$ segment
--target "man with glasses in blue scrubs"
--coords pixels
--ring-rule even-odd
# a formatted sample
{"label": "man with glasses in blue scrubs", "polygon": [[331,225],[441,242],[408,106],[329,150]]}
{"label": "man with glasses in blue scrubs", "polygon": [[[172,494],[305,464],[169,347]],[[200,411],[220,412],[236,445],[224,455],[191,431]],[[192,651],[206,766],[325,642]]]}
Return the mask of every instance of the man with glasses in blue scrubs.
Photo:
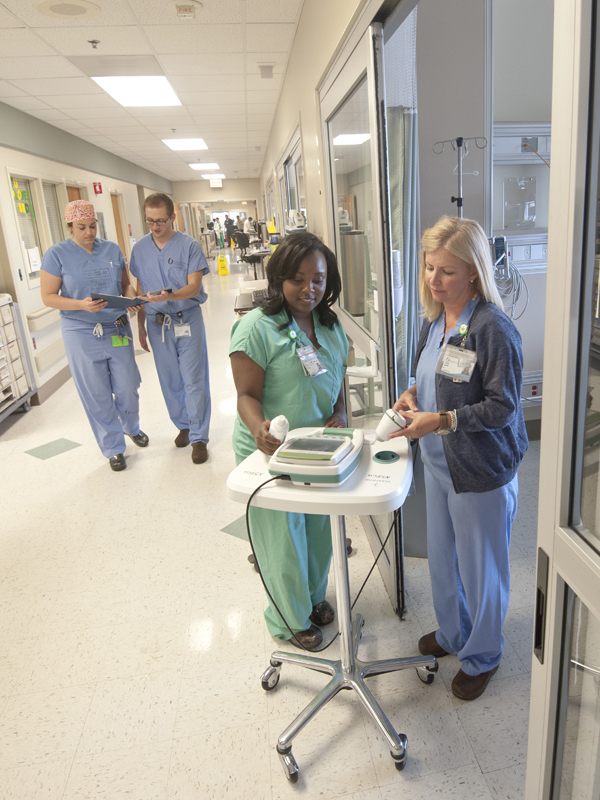
{"label": "man with glasses in blue scrubs", "polygon": [[167,194],[157,193],[147,197],[144,204],[145,220],[151,231],[134,245],[131,256],[130,272],[138,281],[137,292],[148,301],[138,316],[140,344],[148,352],[151,346],[162,390],[171,420],[180,431],[174,442],[178,448],[192,444],[192,460],[194,464],[204,463],[208,457],[207,448],[211,406],[206,338],[201,305],[208,297],[202,286],[202,277],[210,271],[198,241],[185,234],[172,229],[175,216],[173,202]]}

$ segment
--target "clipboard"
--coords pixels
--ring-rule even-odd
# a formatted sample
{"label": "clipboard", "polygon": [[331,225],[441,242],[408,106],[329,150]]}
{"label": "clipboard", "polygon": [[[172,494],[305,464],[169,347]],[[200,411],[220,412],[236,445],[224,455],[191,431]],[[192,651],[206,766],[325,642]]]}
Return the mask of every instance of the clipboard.
{"label": "clipboard", "polygon": [[120,296],[116,296],[107,294],[95,293],[91,292],[90,296],[92,300],[103,300],[107,302],[107,308],[128,308],[132,306],[147,304],[149,301],[137,298],[131,298]]}

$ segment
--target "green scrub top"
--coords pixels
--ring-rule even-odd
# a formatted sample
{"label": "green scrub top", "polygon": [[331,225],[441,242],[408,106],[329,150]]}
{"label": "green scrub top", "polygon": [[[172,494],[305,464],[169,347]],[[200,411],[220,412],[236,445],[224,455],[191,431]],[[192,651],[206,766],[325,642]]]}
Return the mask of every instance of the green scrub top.
{"label": "green scrub top", "polygon": [[[265,371],[263,390],[263,407],[266,419],[271,420],[282,413],[289,420],[290,430],[300,427],[320,427],[332,413],[341,389],[347,365],[348,339],[339,321],[330,329],[321,324],[317,314],[313,312],[315,334],[320,347],[317,354],[327,372],[315,377],[306,376],[295,348],[312,344],[293,318],[291,324],[283,330],[277,329],[288,321],[288,315],[285,310],[273,316],[266,316],[261,308],[257,308],[247,314],[233,326],[229,353],[244,352]],[[233,448],[236,455],[246,457],[256,450],[255,440],[238,415],[234,426]],[[290,338],[290,331],[295,331],[296,339]]]}

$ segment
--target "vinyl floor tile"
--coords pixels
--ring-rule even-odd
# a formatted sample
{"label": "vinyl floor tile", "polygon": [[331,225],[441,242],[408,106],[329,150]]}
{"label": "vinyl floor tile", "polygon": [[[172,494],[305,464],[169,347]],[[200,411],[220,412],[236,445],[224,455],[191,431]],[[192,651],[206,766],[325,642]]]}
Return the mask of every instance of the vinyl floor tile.
{"label": "vinyl floor tile", "polygon": [[522,763],[517,765],[485,773],[484,776],[493,800],[524,800],[525,792],[526,763]]}
{"label": "vinyl floor tile", "polygon": [[51,761],[5,769],[0,769],[0,796],[5,800],[63,800],[65,789],[72,763],[72,759]]}
{"label": "vinyl floor tile", "polygon": [[381,787],[381,800],[396,800],[400,797],[404,800],[423,800],[427,798],[443,798],[443,800],[492,800],[492,796],[486,784],[484,777],[476,764],[470,764],[459,768],[447,770],[411,779],[402,773],[406,780],[387,786]]}

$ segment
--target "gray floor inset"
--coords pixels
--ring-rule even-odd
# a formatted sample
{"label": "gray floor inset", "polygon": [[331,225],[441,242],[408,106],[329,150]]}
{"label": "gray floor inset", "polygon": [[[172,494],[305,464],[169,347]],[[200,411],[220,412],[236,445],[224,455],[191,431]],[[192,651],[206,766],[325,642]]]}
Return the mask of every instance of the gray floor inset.
{"label": "gray floor inset", "polygon": [[242,540],[248,541],[246,526],[246,520],[244,515],[223,528],[222,531]]}
{"label": "gray floor inset", "polygon": [[82,445],[64,438],[61,438],[24,452],[41,460],[45,460],[61,454],[75,448],[82,446]]}

